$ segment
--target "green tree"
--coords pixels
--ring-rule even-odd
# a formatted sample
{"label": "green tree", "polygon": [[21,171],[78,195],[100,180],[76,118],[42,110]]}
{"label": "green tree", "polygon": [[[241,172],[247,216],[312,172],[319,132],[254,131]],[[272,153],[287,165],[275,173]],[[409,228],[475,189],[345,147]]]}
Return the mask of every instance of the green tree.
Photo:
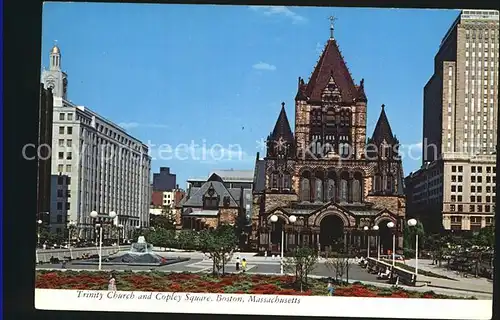
{"label": "green tree", "polygon": [[[415,238],[417,234],[419,236],[419,240],[424,240],[425,234],[425,232],[423,224],[419,221],[418,221],[416,226],[411,227],[406,223],[404,224],[403,231],[403,248],[416,250],[415,249]],[[419,250],[423,245],[423,241],[419,241]]]}
{"label": "green tree", "polygon": [[177,241],[178,247],[179,249],[188,250],[193,250],[197,249],[199,240],[199,234],[197,231],[191,230],[181,230],[177,235]]}
{"label": "green tree", "polygon": [[494,225],[490,226],[487,226],[481,229],[480,230],[477,234],[473,236],[472,243],[475,245],[483,247],[488,247],[493,248],[495,245],[495,229]]}
{"label": "green tree", "polygon": [[[341,256],[336,256],[330,257],[326,259],[325,264],[328,269],[334,273],[336,281],[340,281],[344,280],[342,279],[344,275],[348,276],[349,261],[349,256],[347,255],[339,255]],[[346,278],[347,283],[348,282],[348,278]]]}
{"label": "green tree", "polygon": [[313,249],[309,247],[297,247],[294,251],[292,256],[286,258],[283,262],[284,269],[288,272],[295,273],[295,285],[300,289],[301,293],[308,284],[308,276],[314,269],[318,260],[318,256],[317,252]]}
{"label": "green tree", "polygon": [[168,209],[163,209],[165,210],[164,214],[160,215],[150,215],[150,226],[154,228],[161,228],[169,230],[174,230],[175,228],[175,218],[174,218],[170,208],[166,208]]}
{"label": "green tree", "polygon": [[231,259],[232,254],[237,247],[238,240],[233,226],[227,225],[222,225],[214,230],[203,230],[199,235],[199,249],[209,257],[213,262],[213,274],[216,275],[225,273],[225,268],[224,270],[225,263]]}

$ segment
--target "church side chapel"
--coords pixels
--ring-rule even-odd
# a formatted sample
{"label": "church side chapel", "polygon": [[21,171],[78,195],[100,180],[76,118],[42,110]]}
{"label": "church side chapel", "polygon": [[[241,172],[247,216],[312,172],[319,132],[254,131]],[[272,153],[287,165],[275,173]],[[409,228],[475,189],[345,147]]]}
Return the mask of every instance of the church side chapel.
{"label": "church side chapel", "polygon": [[358,85],[353,81],[334,37],[333,20],[330,29],[330,37],[308,82],[299,77],[295,105],[295,129],[293,133],[283,102],[274,128],[267,140],[267,152],[265,158],[256,160],[253,196],[252,235],[253,245],[261,251],[279,253],[282,249],[286,252],[298,246],[308,246],[322,250],[349,251],[356,250],[366,252],[369,245],[373,256],[379,246],[382,254],[392,250],[394,233],[397,248],[402,248],[402,231],[405,215],[405,204],[402,163],[398,150],[399,142],[392,131],[383,104],[373,134],[367,140],[366,133],[367,100],[362,79]]}

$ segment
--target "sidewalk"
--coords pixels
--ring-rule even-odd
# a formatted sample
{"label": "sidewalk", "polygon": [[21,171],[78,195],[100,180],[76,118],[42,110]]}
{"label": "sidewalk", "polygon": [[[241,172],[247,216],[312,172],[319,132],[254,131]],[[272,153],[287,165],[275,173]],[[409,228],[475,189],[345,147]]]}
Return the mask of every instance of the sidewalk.
{"label": "sidewalk", "polygon": [[[450,289],[463,290],[474,292],[486,293],[493,294],[493,281],[483,278],[465,278],[460,276],[455,272],[435,265],[431,265],[432,261],[426,259],[420,260],[419,258],[418,265],[418,269],[429,272],[448,277],[455,280],[443,279],[418,275],[419,280],[426,281],[430,281],[429,287],[450,288]],[[405,261],[407,266],[415,267],[415,259]]]}
{"label": "sidewalk", "polygon": [[[461,290],[446,288],[433,287],[427,286],[421,287],[417,287],[402,285],[397,286],[405,290],[412,291],[425,292],[432,291],[438,294],[453,296],[464,297],[469,297],[473,296],[479,299],[492,300],[492,293],[481,293],[473,292],[465,290]],[[367,285],[371,285],[379,287],[388,288],[394,287],[392,284],[377,282],[365,281],[353,280],[349,280],[349,283],[360,282]],[[254,273],[257,274],[276,275],[271,273],[247,272],[250,274]],[[309,275],[308,277],[313,278],[324,278],[324,276]],[[289,275],[294,275],[292,274],[286,274]]]}

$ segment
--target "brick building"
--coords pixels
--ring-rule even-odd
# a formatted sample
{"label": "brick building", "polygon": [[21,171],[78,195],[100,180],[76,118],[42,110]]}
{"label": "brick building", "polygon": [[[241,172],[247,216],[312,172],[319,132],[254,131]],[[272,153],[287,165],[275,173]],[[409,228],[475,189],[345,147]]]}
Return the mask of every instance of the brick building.
{"label": "brick building", "polygon": [[[335,244],[346,249],[358,248],[365,251],[369,242],[375,251],[375,233],[363,231],[365,227],[379,226],[380,244],[384,250],[392,248],[392,232],[386,225],[392,221],[398,234],[398,247],[402,246],[401,232],[405,217],[405,204],[402,163],[398,150],[399,142],[393,134],[383,104],[379,118],[371,138],[366,137],[367,100],[362,79],[358,86],[354,83],[333,36],[333,26],[331,26],[331,35],[307,84],[299,77],[297,94],[295,98],[295,133],[291,129],[283,103],[273,131],[268,138],[266,158],[256,160],[253,197],[252,232],[251,241],[261,250],[277,251],[283,244],[286,251],[297,245],[305,245],[324,248]],[[273,223],[271,218],[275,214],[279,220]],[[290,216],[295,216],[296,222],[291,222]],[[284,231],[284,244],[280,243]]]}
{"label": "brick building", "polygon": [[214,173],[199,187],[192,187],[188,189],[187,193],[174,210],[178,229],[190,229],[199,230],[209,228],[215,228],[220,224],[236,224],[239,217],[244,217],[251,211],[252,197],[251,190],[242,188],[229,188],[225,186],[225,182],[218,174]]}

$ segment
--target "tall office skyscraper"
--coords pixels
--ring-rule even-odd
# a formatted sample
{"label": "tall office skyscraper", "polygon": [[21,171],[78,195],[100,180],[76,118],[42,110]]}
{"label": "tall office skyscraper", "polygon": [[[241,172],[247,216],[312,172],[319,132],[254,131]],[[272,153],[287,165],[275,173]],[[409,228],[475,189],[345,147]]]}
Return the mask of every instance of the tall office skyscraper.
{"label": "tall office skyscraper", "polygon": [[423,157],[423,167],[406,178],[408,215],[418,216],[432,224],[437,224],[441,221],[445,229],[464,230],[475,230],[492,223],[494,213],[496,170],[496,159],[495,152],[497,144],[498,93],[499,33],[499,12],[494,10],[463,10],[444,37],[434,61],[434,73],[424,88]]}

